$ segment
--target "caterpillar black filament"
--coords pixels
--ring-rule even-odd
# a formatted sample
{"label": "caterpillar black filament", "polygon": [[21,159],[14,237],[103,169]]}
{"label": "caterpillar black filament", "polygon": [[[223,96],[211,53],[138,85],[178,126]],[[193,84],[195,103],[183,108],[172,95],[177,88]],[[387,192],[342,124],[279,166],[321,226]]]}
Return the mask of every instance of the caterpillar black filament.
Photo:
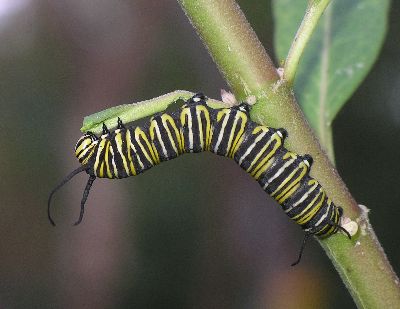
{"label": "caterpillar black filament", "polygon": [[283,144],[288,132],[283,129],[275,129],[255,123],[249,119],[249,105],[244,103],[231,108],[215,109],[208,107],[204,94],[196,94],[184,104],[179,111],[168,113],[160,113],[153,116],[147,125],[125,127],[119,118],[117,129],[111,133],[103,123],[103,134],[99,137],[90,132],[83,135],[76,144],[75,153],[81,165],[69,175],[51,192],[48,202],[48,216],[51,223],[55,225],[50,215],[51,198],[56,191],[78,173],[86,171],[90,176],[83,194],[80,216],[75,225],[82,221],[85,203],[92,185],[96,177],[116,179],[137,175],[164,161],[170,160],[182,154],[206,151],[231,158],[257,181],[265,192],[274,198],[282,207],[286,214],[303,228],[305,235],[298,259],[293,265],[299,263],[307,239],[313,235],[325,237],[342,230],[350,237],[349,233],[340,225],[343,212],[341,207],[335,206],[319,183],[309,175],[313,159],[308,155],[301,156],[286,149]]}

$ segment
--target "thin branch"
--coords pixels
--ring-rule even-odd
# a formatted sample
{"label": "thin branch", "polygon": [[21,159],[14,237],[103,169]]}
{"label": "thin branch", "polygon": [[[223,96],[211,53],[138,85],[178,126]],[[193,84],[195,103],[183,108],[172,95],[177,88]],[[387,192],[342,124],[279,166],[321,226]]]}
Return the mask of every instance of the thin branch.
{"label": "thin branch", "polygon": [[318,124],[319,129],[318,131],[321,143],[326,151],[329,157],[333,163],[335,162],[334,158],[334,154],[332,134],[332,130],[331,121],[327,119],[329,118],[327,104],[329,80],[329,53],[331,46],[331,34],[332,12],[332,7],[329,7],[326,11],[326,18],[324,19],[323,30],[324,34],[323,36],[321,66],[321,75],[320,86],[319,103],[318,105],[320,109],[319,113],[319,117]]}
{"label": "thin branch", "polygon": [[293,85],[294,79],[297,71],[298,65],[305,49],[316,27],[321,16],[331,0],[309,0],[306,12],[301,24],[297,32],[292,44],[285,62],[283,77],[288,83],[291,87]]}

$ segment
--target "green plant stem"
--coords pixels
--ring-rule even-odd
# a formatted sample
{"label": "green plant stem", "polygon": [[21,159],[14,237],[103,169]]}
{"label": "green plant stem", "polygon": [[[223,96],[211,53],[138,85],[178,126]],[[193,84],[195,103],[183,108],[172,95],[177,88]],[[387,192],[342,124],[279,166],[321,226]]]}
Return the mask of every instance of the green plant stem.
{"label": "green plant stem", "polygon": [[285,127],[290,134],[286,144],[289,149],[301,154],[308,153],[314,157],[314,164],[311,173],[324,187],[328,194],[336,204],[343,207],[346,215],[359,223],[361,232],[350,241],[344,235],[338,234],[319,241],[329,256],[356,303],[361,308],[400,308],[400,295],[399,282],[379,243],[368,221],[367,212],[360,208],[352,197],[329,159],[323,151],[304,118],[292,94],[292,89],[289,84],[279,80],[272,62],[246,20],[240,9],[233,0],[178,0],[189,19],[207,47],[211,55],[239,100],[249,95],[255,95],[258,103],[253,107],[251,116],[257,122],[274,127]]}
{"label": "green plant stem", "polygon": [[332,163],[335,163],[334,154],[332,132],[332,128],[327,109],[328,86],[328,82],[329,76],[328,77],[329,67],[329,54],[330,48],[332,15],[332,11],[331,7],[326,10],[326,18],[324,19],[323,30],[324,32],[322,49],[321,70],[321,76],[319,100],[319,107],[318,134],[320,141]]}
{"label": "green plant stem", "polygon": [[287,56],[284,67],[283,79],[286,80],[289,85],[292,86],[294,81],[299,62],[316,26],[317,26],[319,20],[331,0],[309,0],[305,15],[299,28],[296,34],[290,49]]}
{"label": "green plant stem", "polygon": [[[196,29],[201,37],[218,67],[237,96],[244,98],[251,94],[254,94],[253,88],[262,89],[269,86],[279,78],[273,63],[266,53],[264,49],[241,11],[236,5],[230,1],[203,1],[179,0],[193,25]],[[250,51],[243,48],[247,46],[258,46]],[[236,7],[230,7],[230,10],[224,12],[224,8],[232,4]],[[229,22],[232,17],[235,17],[235,22]],[[235,14],[232,14],[232,8]]]}

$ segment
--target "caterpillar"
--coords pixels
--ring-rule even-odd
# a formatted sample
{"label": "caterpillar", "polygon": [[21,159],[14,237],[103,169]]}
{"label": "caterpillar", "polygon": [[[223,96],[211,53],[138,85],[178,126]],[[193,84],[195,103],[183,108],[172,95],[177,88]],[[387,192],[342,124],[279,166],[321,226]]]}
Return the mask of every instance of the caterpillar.
{"label": "caterpillar", "polygon": [[310,155],[299,155],[286,149],[283,143],[288,134],[284,128],[277,129],[258,124],[249,118],[250,105],[245,102],[231,108],[213,109],[207,105],[207,99],[201,92],[191,98],[177,111],[170,113],[156,113],[146,125],[126,127],[118,117],[117,130],[110,132],[104,123],[102,135],[98,137],[91,132],[85,133],[76,143],[75,154],[81,166],[73,171],[57,186],[51,191],[48,201],[48,217],[51,224],[55,225],[50,213],[51,200],[55,192],[77,174],[84,171],[89,175],[81,202],[80,216],[74,225],[81,223],[90,189],[96,178],[118,179],[137,175],[164,161],[173,159],[183,154],[209,151],[218,155],[231,158],[257,181],[264,191],[272,197],[281,205],[284,212],[304,230],[305,234],[298,258],[292,265],[296,265],[300,262],[305,245],[310,236],[327,237],[341,230],[351,239],[349,232],[341,226],[342,208],[334,204],[318,181],[309,175],[313,160]]}

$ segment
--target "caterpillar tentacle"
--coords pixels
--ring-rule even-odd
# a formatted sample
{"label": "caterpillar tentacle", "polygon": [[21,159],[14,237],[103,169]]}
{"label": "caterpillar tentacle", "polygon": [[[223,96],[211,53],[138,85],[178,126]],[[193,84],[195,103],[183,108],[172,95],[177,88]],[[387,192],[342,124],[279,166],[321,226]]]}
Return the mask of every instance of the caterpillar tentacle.
{"label": "caterpillar tentacle", "polygon": [[[83,166],[72,173],[50,195],[49,202],[55,191],[80,171],[86,170],[90,177],[85,189],[81,204],[81,213],[77,225],[83,219],[84,207],[91,185],[96,177],[102,178],[117,179],[137,175],[164,161],[172,159],[186,153],[207,151],[231,158],[257,181],[265,192],[272,196],[282,207],[286,214],[303,228],[306,233],[296,265],[300,261],[307,239],[313,235],[324,237],[334,234],[340,230],[351,236],[340,224],[343,211],[330,200],[321,185],[309,174],[313,160],[308,153],[302,156],[285,149],[284,141],[288,134],[282,127],[277,129],[261,125],[251,120],[249,115],[250,105],[245,103],[229,108],[213,109],[207,105],[207,98],[200,92],[190,99],[178,110],[171,113],[159,113],[153,116],[146,125],[126,127],[118,117],[117,129],[111,133],[103,123],[103,134],[99,138],[89,131],[79,139],[75,147],[75,155]],[[49,213],[49,219],[53,223]]]}

